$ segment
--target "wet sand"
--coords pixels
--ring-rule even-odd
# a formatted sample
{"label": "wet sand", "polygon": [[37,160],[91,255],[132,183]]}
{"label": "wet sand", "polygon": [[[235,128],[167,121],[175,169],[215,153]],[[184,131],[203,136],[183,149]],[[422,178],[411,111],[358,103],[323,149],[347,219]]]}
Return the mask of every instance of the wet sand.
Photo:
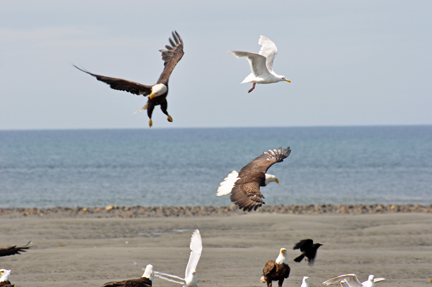
{"label": "wet sand", "polygon": [[[32,248],[27,252],[19,255],[0,258],[0,268],[12,269],[11,282],[18,286],[99,286],[108,281],[139,278],[142,274],[141,268],[150,263],[154,265],[155,270],[183,276],[189,255],[189,244],[192,230],[199,227],[203,240],[203,253],[197,269],[200,286],[266,286],[258,281],[265,261],[276,258],[281,247],[287,247],[291,274],[283,286],[300,286],[302,277],[310,276],[310,286],[322,286],[322,281],[341,274],[354,273],[363,281],[371,274],[388,279],[376,286],[432,286],[429,281],[432,277],[432,212],[369,214],[352,215],[348,213],[312,214],[255,213],[234,213],[229,216],[212,215],[202,216],[184,216],[133,218],[70,216],[16,215],[3,213],[0,217],[0,247],[14,244],[23,245],[32,239]],[[324,244],[319,250],[315,265],[310,268],[306,262],[296,263],[291,260],[299,254],[299,250],[291,250],[294,244],[305,237]],[[177,286],[171,283],[156,278],[152,286]],[[137,261],[139,267],[132,262]]]}

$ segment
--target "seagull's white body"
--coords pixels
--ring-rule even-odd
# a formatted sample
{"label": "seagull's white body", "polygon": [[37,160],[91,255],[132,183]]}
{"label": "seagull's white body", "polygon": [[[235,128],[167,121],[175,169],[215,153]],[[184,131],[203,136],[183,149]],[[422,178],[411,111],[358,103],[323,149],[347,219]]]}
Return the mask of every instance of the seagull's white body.
{"label": "seagull's white body", "polygon": [[260,36],[258,44],[262,46],[258,54],[249,52],[237,51],[228,51],[238,58],[242,57],[246,57],[250,65],[252,72],[244,79],[242,83],[254,83],[253,88],[248,92],[251,92],[254,88],[256,83],[262,84],[266,84],[275,83],[281,81],[285,81],[290,82],[290,80],[287,80],[284,76],[276,74],[273,70],[273,61],[277,53],[277,47],[271,40],[264,36]]}
{"label": "seagull's white body", "polygon": [[160,272],[155,271],[155,276],[160,278],[174,283],[181,284],[185,287],[197,287],[197,283],[198,279],[197,280],[196,268],[200,258],[202,251],[202,241],[200,233],[197,228],[193,233],[191,238],[190,247],[191,251],[188,263],[185,272],[185,276],[186,277],[182,278],[178,276]]}
{"label": "seagull's white body", "polygon": [[360,282],[355,274],[345,274],[330,279],[323,282],[323,285],[328,285],[335,284],[340,282],[341,286],[346,287],[374,287],[376,282],[384,281],[386,279],[384,278],[375,278],[374,275],[369,275],[368,280],[363,282]]}
{"label": "seagull's white body", "polygon": [[300,287],[309,287],[309,278],[308,276],[304,276],[302,280],[302,283]]}

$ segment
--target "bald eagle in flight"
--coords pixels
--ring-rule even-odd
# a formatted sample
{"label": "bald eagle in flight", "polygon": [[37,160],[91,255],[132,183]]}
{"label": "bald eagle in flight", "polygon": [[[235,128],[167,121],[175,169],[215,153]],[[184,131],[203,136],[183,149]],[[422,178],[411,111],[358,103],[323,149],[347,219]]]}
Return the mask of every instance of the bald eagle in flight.
{"label": "bald eagle in flight", "polygon": [[302,254],[294,259],[295,262],[300,262],[306,257],[308,261],[308,265],[311,266],[315,263],[314,262],[317,252],[318,248],[324,244],[316,243],[314,244],[312,239],[304,239],[297,243],[296,244],[293,249],[295,250],[299,248],[302,253]]}
{"label": "bald eagle in flight", "polygon": [[190,245],[190,250],[191,250],[188,263],[185,270],[185,277],[183,278],[178,276],[160,272],[155,271],[155,276],[162,279],[175,283],[180,284],[184,287],[197,287],[197,282],[198,280],[196,272],[197,265],[200,259],[202,251],[202,241],[200,233],[197,228],[193,233],[191,238]]}
{"label": "bald eagle in flight", "polygon": [[12,255],[21,254],[20,252],[26,252],[26,250],[30,248],[29,244],[32,242],[30,240],[25,246],[17,247],[16,245],[5,248],[0,248],[0,257],[4,256],[8,256]]}
{"label": "bald eagle in flight", "polygon": [[0,269],[0,286],[3,287],[14,287],[14,285],[8,280],[10,280],[10,276],[11,270],[4,269]]}
{"label": "bald eagle in flight", "polygon": [[282,162],[287,157],[288,157],[291,151],[290,146],[285,149],[280,148],[265,152],[250,162],[237,173],[235,170],[228,175],[220,185],[217,191],[217,196],[222,196],[227,194],[231,194],[230,199],[241,209],[248,211],[255,210],[264,204],[264,197],[260,190],[260,186],[265,186],[272,182],[280,183],[276,176],[265,173],[275,162]]}
{"label": "bald eagle in flight", "polygon": [[162,54],[162,59],[164,62],[164,68],[156,84],[152,85],[146,85],[119,78],[109,77],[92,73],[74,65],[78,69],[90,75],[94,76],[98,80],[107,83],[113,89],[125,91],[137,95],[149,96],[147,102],[138,112],[146,109],[149,119],[149,126],[150,128],[153,124],[151,117],[155,106],[160,105],[162,112],[168,116],[167,119],[170,122],[174,121],[168,113],[167,109],[168,105],[167,101],[168,89],[168,84],[171,73],[184,54],[183,47],[183,41],[178,33],[174,31],[171,37],[175,40],[169,39],[170,45],[165,46],[167,50],[159,50]]}
{"label": "bald eagle in flight", "polygon": [[263,274],[259,281],[262,283],[267,283],[267,287],[272,287],[272,281],[278,281],[278,287],[282,287],[284,279],[288,278],[290,273],[290,268],[288,264],[286,253],[286,248],[281,248],[278,256],[275,260],[271,260],[266,263],[263,269]]}
{"label": "bald eagle in flight", "polygon": [[109,282],[104,284],[103,287],[151,287],[154,277],[154,272],[152,264],[148,264],[145,269],[144,273],[141,278],[137,279],[131,279],[122,281],[114,282]]}

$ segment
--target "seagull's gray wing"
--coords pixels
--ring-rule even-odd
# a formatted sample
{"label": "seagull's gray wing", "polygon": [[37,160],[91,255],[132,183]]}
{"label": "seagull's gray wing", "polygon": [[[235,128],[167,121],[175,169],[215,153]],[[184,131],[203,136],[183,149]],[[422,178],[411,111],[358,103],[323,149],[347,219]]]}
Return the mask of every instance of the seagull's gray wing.
{"label": "seagull's gray wing", "polygon": [[329,285],[338,283],[343,280],[345,280],[349,287],[362,287],[362,284],[358,279],[355,274],[344,274],[330,279],[323,282],[322,284],[325,285]]}

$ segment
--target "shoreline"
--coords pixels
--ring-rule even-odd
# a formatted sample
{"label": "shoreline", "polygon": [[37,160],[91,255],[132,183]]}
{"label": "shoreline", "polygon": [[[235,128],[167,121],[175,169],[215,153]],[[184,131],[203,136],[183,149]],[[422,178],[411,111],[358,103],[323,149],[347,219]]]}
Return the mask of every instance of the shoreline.
{"label": "shoreline", "polygon": [[318,204],[316,205],[292,205],[288,206],[280,205],[268,206],[264,205],[255,211],[247,212],[238,209],[235,205],[218,207],[210,206],[196,206],[192,207],[184,206],[168,206],[152,207],[134,206],[130,207],[126,206],[115,206],[111,205],[104,207],[63,207],[41,208],[0,208],[0,218],[42,217],[49,218],[65,218],[69,217],[74,218],[145,218],[176,217],[213,216],[231,216],[256,213],[291,214],[297,215],[310,214],[340,214],[349,215],[372,214],[403,213],[432,213],[432,205],[407,204],[403,205],[361,204],[338,205],[326,204]]}
{"label": "shoreline", "polygon": [[[397,212],[385,214],[366,214],[359,216],[339,214],[314,214],[302,215],[253,212],[237,216],[204,216],[124,219],[120,218],[84,218],[58,217],[24,216],[13,218],[2,217],[0,221],[0,242],[4,245],[23,245],[31,239],[31,248],[21,255],[2,257],[1,268],[12,270],[11,281],[16,286],[38,287],[101,286],[107,282],[141,277],[142,273],[141,267],[152,264],[157,271],[179,275],[183,274],[190,254],[189,245],[192,231],[196,228],[200,230],[203,242],[203,252],[197,268],[199,286],[209,286],[264,287],[259,281],[265,261],[276,259],[280,248],[287,248],[288,261],[291,269],[290,277],[285,281],[284,286],[300,286],[302,277],[309,276],[311,286],[321,286],[323,281],[340,274],[355,273],[362,282],[370,274],[387,279],[379,287],[409,286],[414,287],[426,286],[431,278],[432,246],[430,240],[432,233],[431,213]],[[301,253],[292,249],[295,243],[307,237],[324,245],[320,248],[314,266],[308,266],[307,262],[296,263],[292,260]],[[172,283],[155,278],[154,286],[173,287]]]}

